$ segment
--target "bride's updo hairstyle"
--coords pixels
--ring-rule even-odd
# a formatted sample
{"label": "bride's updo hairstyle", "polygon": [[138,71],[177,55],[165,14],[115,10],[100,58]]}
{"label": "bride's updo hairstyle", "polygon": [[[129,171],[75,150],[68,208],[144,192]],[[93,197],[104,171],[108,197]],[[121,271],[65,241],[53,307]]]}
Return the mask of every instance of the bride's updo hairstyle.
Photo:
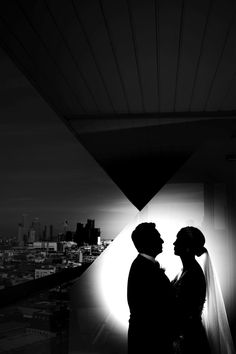
{"label": "bride's updo hairstyle", "polygon": [[194,255],[198,256],[199,258],[203,253],[207,253],[207,249],[204,246],[205,242],[205,238],[203,234],[198,228],[192,226],[188,226],[181,229],[180,230],[177,235],[177,237],[180,236],[184,238],[188,244],[188,245],[194,253]]}

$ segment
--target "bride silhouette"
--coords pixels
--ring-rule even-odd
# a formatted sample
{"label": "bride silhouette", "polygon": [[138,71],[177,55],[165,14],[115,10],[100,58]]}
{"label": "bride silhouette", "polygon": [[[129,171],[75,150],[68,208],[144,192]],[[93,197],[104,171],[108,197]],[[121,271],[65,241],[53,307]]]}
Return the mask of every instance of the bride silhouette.
{"label": "bride silhouette", "polygon": [[177,353],[190,353],[195,354],[199,353],[206,354],[210,353],[207,337],[202,322],[201,317],[206,295],[206,283],[204,274],[198,262],[196,261],[195,256],[199,256],[207,250],[204,247],[205,239],[201,231],[193,227],[185,227],[178,232],[176,241],[174,243],[174,253],[181,258],[183,266],[182,272],[174,279],[172,283],[175,290],[176,302],[177,331],[178,337],[174,344]]}
{"label": "bride silhouette", "polygon": [[[174,352],[181,354],[198,354],[196,353],[207,354],[211,353],[218,354],[235,354],[234,347],[228,323],[223,300],[220,289],[217,284],[216,278],[214,272],[208,252],[204,246],[205,242],[205,238],[201,231],[197,228],[188,226],[183,228],[178,232],[176,240],[174,243],[174,254],[180,257],[183,265],[182,272],[176,276],[172,283],[175,292],[177,327],[177,331],[176,339],[174,343]],[[202,269],[194,256],[206,255],[204,268]]]}

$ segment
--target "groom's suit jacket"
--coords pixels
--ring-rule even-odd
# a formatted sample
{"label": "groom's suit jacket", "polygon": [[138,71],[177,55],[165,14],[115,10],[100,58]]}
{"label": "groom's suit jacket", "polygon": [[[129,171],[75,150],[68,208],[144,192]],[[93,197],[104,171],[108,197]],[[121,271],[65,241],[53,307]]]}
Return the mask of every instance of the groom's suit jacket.
{"label": "groom's suit jacket", "polygon": [[169,353],[171,344],[173,316],[172,308],[174,299],[173,292],[170,282],[164,272],[160,267],[158,262],[155,263],[139,254],[131,266],[128,279],[127,297],[130,310],[130,315],[128,335],[128,350],[129,354],[134,353]]}

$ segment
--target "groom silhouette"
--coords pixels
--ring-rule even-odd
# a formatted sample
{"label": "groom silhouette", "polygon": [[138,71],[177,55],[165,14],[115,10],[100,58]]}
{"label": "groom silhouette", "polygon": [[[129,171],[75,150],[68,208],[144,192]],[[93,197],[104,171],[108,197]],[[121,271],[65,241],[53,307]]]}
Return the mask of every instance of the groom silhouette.
{"label": "groom silhouette", "polygon": [[172,308],[174,299],[170,282],[164,272],[160,267],[159,263],[155,261],[155,257],[162,252],[162,247],[163,241],[154,223],[140,223],[132,233],[132,240],[139,254],[133,262],[131,266],[128,279],[127,298],[130,311],[129,327],[128,332],[128,354],[147,353],[151,353],[170,354],[172,345],[172,316],[173,318]]}

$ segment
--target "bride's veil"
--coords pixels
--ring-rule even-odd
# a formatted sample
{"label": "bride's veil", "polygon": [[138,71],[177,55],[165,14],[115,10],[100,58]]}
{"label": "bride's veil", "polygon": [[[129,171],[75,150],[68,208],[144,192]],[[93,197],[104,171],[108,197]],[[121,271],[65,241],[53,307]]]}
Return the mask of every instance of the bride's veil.
{"label": "bride's veil", "polygon": [[211,348],[211,352],[215,354],[235,354],[234,344],[232,338],[230,330],[226,312],[224,302],[219,284],[215,270],[208,252],[204,253],[204,261],[203,268],[205,275],[207,287],[207,294],[202,317],[203,322]]}

